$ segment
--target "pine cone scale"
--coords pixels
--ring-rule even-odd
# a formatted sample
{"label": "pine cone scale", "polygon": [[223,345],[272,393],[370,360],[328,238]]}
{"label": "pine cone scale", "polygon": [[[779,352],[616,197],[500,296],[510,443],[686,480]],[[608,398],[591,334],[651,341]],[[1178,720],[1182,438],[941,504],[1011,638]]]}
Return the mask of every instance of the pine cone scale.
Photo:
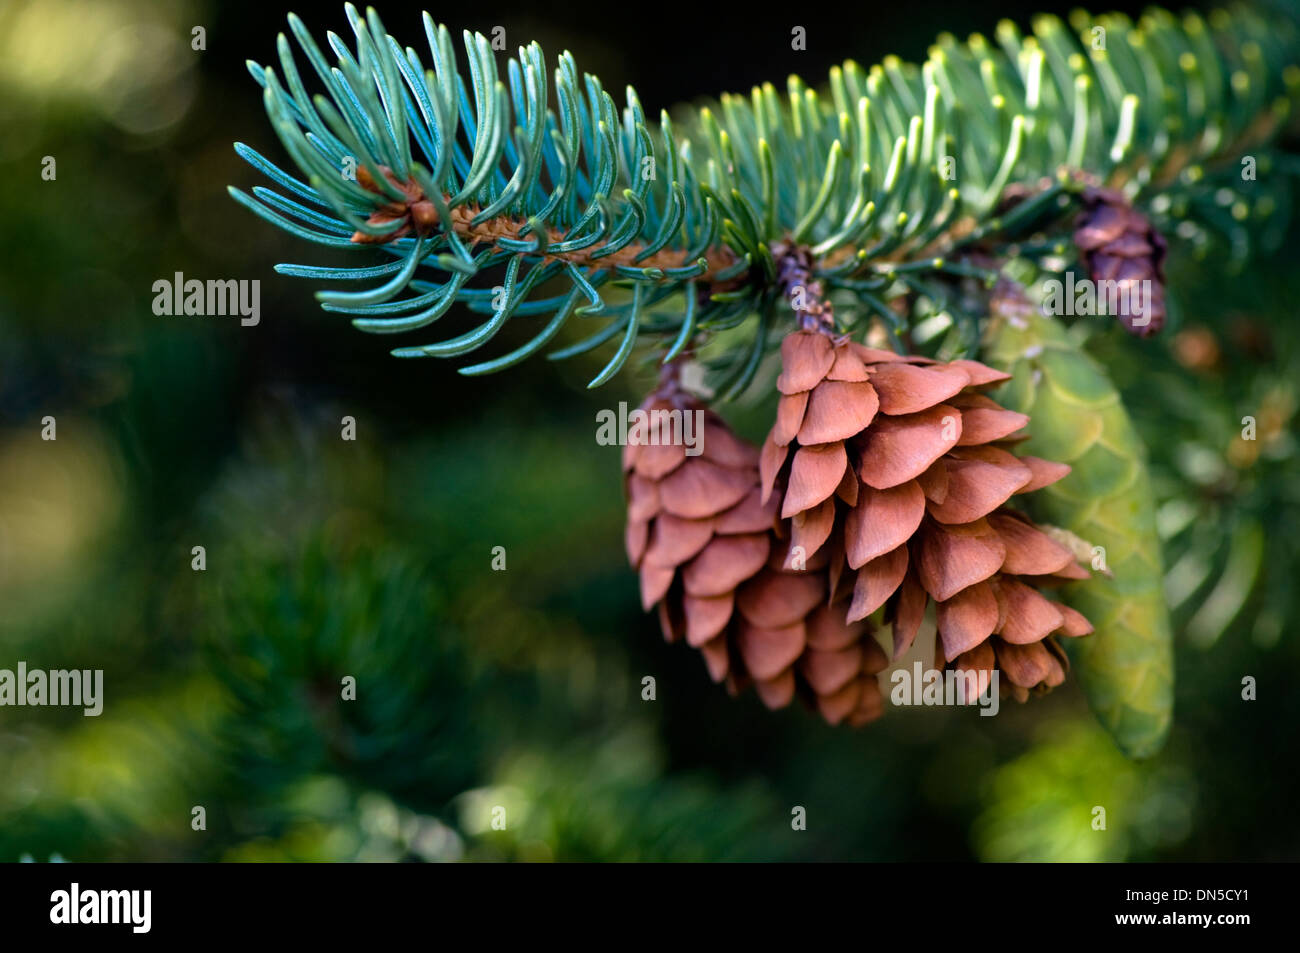
{"label": "pine cone scale", "polygon": [[884,417],[862,438],[858,473],[863,483],[878,490],[888,489],[919,477],[958,443],[961,436],[961,415],[957,409],[944,403],[913,414],[895,417]]}

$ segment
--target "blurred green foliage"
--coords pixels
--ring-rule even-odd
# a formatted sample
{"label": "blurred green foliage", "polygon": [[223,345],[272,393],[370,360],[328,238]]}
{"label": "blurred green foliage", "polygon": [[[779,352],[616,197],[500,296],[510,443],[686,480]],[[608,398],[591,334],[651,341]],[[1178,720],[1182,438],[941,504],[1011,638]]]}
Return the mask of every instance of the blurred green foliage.
{"label": "blurred green foliage", "polygon": [[[8,223],[0,243],[0,667],[103,668],[106,700],[98,719],[64,708],[0,708],[0,860],[484,860],[1295,859],[1300,852],[1296,775],[1284,768],[1300,706],[1286,679],[1297,667],[1297,401],[1300,279],[1285,253],[1236,276],[1174,254],[1172,327],[1151,343],[1089,318],[1071,328],[1110,372],[1149,451],[1177,643],[1177,714],[1168,747],[1148,763],[1125,762],[1094,722],[1075,683],[988,720],[968,711],[896,710],[861,733],[828,728],[806,712],[767,713],[752,696],[733,700],[709,681],[695,652],[663,643],[623,557],[618,451],[594,444],[596,410],[637,399],[648,377],[629,376],[592,395],[582,388],[605,358],[562,370],[538,360],[501,379],[467,381],[442,364],[392,361],[389,345],[333,323],[270,265],[293,254],[225,198],[224,185],[245,175],[228,144],[238,137],[274,153],[242,57],[266,54],[284,12],[267,5],[22,0],[0,11],[6,66],[0,77],[0,210]],[[262,323],[252,329],[230,319],[154,317],[150,284],[174,273],[262,280]],[[654,42],[611,64],[610,36],[566,29],[551,47],[590,48],[609,86],[632,79],[653,108],[658,64]],[[781,77],[768,58],[742,48],[701,58],[703,91]],[[934,24],[918,17],[908,34],[845,32],[862,60],[923,50]],[[141,29],[188,52],[125,83],[133,61],[119,52]],[[91,37],[129,32],[100,47],[29,25],[67,23],[72,10]],[[772,407],[759,401],[729,410],[745,433],[761,435]],[[188,54],[191,23],[208,24],[208,53]],[[44,155],[58,157],[58,180],[39,179]],[[39,439],[44,415],[58,419],[58,441]],[[358,441],[340,439],[342,416],[356,417]],[[988,15],[952,10],[954,30]],[[1256,418],[1257,440],[1241,440],[1242,417]],[[793,808],[807,809],[807,831],[791,830]],[[1258,680],[1258,700],[1241,700],[1245,677]],[[206,808],[206,830],[191,829],[192,807]],[[344,677],[356,678],[356,701],[341,700]],[[656,700],[642,701],[643,677],[656,678]],[[192,548],[202,545],[207,570],[191,570]],[[492,570],[494,546],[505,547],[506,571]],[[1092,830],[1095,806],[1106,808],[1107,830]],[[389,25],[417,21],[386,8]]]}
{"label": "blurred green foliage", "polygon": [[1034,495],[1029,505],[1036,520],[1074,532],[1093,553],[1093,568],[1107,571],[1064,588],[1063,599],[1090,620],[1094,630],[1088,638],[1067,640],[1078,678],[1098,718],[1128,757],[1145,758],[1161,749],[1171,723],[1173,699],[1173,645],[1163,584],[1162,555],[1145,447],[1137,435],[1115,385],[1055,318],[1030,312],[1016,320],[995,315],[990,322],[986,357],[1013,376],[997,392],[1000,404],[1030,416],[1034,427],[1021,452],[1070,465],[1069,475]]}

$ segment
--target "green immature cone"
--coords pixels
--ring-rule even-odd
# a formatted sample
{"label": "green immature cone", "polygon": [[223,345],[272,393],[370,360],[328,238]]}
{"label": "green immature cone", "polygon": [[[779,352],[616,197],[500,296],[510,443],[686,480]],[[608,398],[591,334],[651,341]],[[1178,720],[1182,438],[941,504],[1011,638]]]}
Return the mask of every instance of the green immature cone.
{"label": "green immature cone", "polygon": [[988,362],[1014,375],[994,397],[1006,407],[1032,416],[1031,435],[1024,451],[1073,466],[1070,476],[1034,494],[1035,518],[1060,526],[1094,546],[1103,547],[1106,573],[1100,572],[1063,590],[1065,600],[1095,624],[1095,634],[1072,644],[1083,687],[1094,711],[1127,757],[1144,759],[1160,750],[1171,723],[1173,700],[1172,633],[1163,591],[1163,569],[1145,451],[1116,390],[1102,369],[1069,338],[1061,324],[1037,311],[1019,292],[1000,287],[994,297],[987,344]]}

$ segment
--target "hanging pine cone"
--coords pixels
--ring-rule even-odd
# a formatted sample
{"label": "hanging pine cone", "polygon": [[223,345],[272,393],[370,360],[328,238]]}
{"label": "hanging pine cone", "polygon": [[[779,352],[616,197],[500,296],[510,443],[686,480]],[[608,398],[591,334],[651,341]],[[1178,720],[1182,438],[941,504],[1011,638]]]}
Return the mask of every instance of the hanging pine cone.
{"label": "hanging pine cone", "polygon": [[[1166,317],[1163,264],[1166,252],[1166,242],[1145,216],[1136,210],[1119,191],[1088,186],[1083,193],[1084,210],[1077,221],[1074,241],[1092,280],[1117,282],[1120,292],[1117,316],[1127,331],[1141,337],[1148,337],[1162,329]],[[1143,290],[1142,281],[1149,281],[1149,297]]]}
{"label": "hanging pine cone", "polygon": [[[629,439],[622,457],[629,503],[625,539],[629,561],[639,570],[642,605],[647,611],[658,604],[661,627],[669,642],[682,637],[703,654],[712,679],[722,681],[730,674],[730,651],[724,635],[734,613],[737,587],[765,567],[769,554],[775,507],[759,502],[755,449],[733,435],[724,422],[670,378],[640,406],[650,422],[642,434]],[[680,437],[669,432],[673,411],[703,420],[699,455],[690,455]]]}
{"label": "hanging pine cone", "polygon": [[[629,441],[622,456],[629,502],[626,535],[627,556],[640,573],[642,602],[647,610],[657,605],[662,632],[670,643],[683,639],[703,654],[710,676],[735,694],[752,684],[763,703],[773,709],[787,706],[798,693],[832,722],[863,723],[880,715],[884,705],[874,675],[888,666],[886,656],[873,641],[863,639],[868,624],[845,621],[847,603],[828,605],[827,557],[796,569],[783,569],[776,544],[777,502],[760,500],[756,449],[735,436],[718,416],[679,387],[671,371],[660,388],[640,406],[650,420],[639,444]],[[700,413],[703,424],[701,452],[694,456],[666,430],[673,411]]]}
{"label": "hanging pine cone", "polygon": [[817,330],[799,330],[783,341],[777,419],[761,451],[762,500],[781,498],[781,519],[789,521],[789,546],[782,565],[828,553],[830,600],[837,603],[853,575],[846,622],[864,620],[883,605],[892,624],[895,657],[910,648],[931,598],[937,604],[937,652],[943,665],[985,674],[997,666],[1011,683],[1011,694],[1023,700],[1031,689],[1052,687],[1064,678],[1066,663],[1054,635],[1084,635],[1092,629],[1080,614],[1039,594],[1034,586],[1087,576],[1070,553],[1005,504],[1013,495],[1030,492],[1064,477],[1070,468],[1034,457],[1017,457],[1008,450],[1029,418],[1002,408],[982,392],[1009,377],[976,361],[937,362],[873,349]]}

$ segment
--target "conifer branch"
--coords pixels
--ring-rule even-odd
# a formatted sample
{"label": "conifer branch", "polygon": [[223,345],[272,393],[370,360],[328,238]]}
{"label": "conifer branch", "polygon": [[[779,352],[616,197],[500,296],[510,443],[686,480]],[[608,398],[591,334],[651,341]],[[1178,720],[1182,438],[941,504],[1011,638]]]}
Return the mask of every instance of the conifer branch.
{"label": "conifer branch", "polygon": [[[508,62],[504,81],[487,38],[463,34],[468,73],[461,72],[449,30],[424,16],[427,57],[389,37],[374,9],[363,17],[349,4],[354,45],[328,34],[334,67],[295,15],[289,28],[327,95],[310,95],[286,36],[277,40],[280,72],[249,62],[277,135],[302,177],[290,175],[242,143],[236,151],[282,189],[229,190],[236,200],[293,235],[331,248],[378,249],[392,260],[358,267],[276,266],[282,274],[375,285],[366,290],[319,292],[324,310],[351,315],[361,330],[394,334],[428,327],[459,301],[488,319],[450,340],[394,349],[395,356],[458,356],[486,346],[513,317],[550,316],[529,341],[504,355],[460,370],[473,375],[501,370],[546,348],[574,314],[609,319],[601,329],[550,357],[571,357],[609,344],[616,349],[592,387],[616,374],[645,337],[666,360],[715,331],[747,325],[752,336],[727,339],[740,352],[724,356],[731,393],[746,385],[767,347],[770,324],[795,320],[778,291],[782,265],[795,248],[826,299],[842,300],[841,326],[882,318],[893,333],[908,330],[897,310],[922,287],[940,290],[965,276],[990,274],[971,262],[973,249],[987,256],[1037,230],[1063,229],[1085,185],[1107,185],[1148,206],[1157,224],[1173,222],[1203,252],[1222,239],[1236,261],[1251,252],[1251,224],[1284,216],[1290,185],[1273,143],[1294,115],[1300,80],[1294,24],[1243,10],[1180,17],[1157,9],[1135,22],[1118,15],[1037,18],[1027,36],[1008,21],[963,43],[945,33],[920,66],[891,57],[867,70],[851,62],[831,70],[826,94],[791,76],[784,97],[770,83],[684,114],[678,128],[664,111],[653,124],[629,87],[621,110],[597,80],[562,53],[548,84],[541,49],[533,43]],[[1248,151],[1269,181],[1247,194],[1239,189],[1238,162]],[[961,357],[978,337],[956,324],[940,346]],[[1021,183],[1048,183],[1015,203],[1004,201]]]}

